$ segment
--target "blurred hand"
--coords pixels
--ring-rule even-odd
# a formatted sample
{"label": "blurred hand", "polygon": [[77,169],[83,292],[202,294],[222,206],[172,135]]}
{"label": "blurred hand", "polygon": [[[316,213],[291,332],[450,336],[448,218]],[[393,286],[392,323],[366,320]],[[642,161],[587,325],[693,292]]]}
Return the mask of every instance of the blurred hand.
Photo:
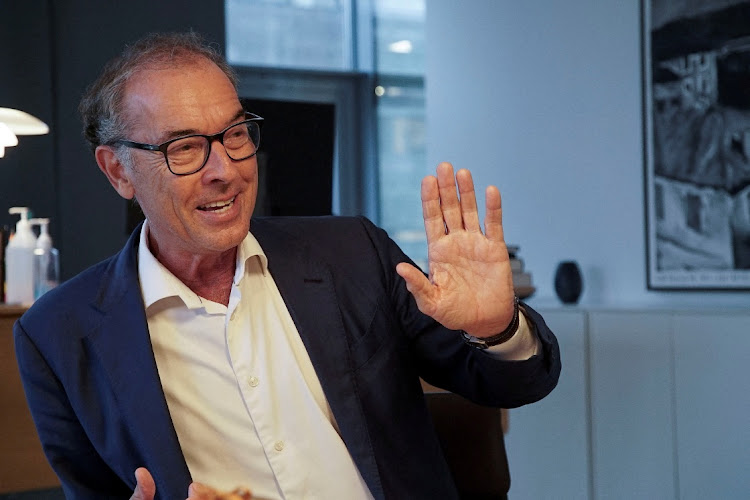
{"label": "blurred hand", "polygon": [[188,493],[188,500],[249,500],[253,497],[249,489],[243,488],[238,488],[230,492],[221,492],[214,489],[201,483],[194,482],[189,486]]}
{"label": "blurred hand", "polygon": [[156,489],[154,480],[150,473],[146,468],[141,467],[135,470],[135,476],[137,483],[136,487],[130,500],[153,500],[154,498]]}
{"label": "blurred hand", "polygon": [[428,245],[429,279],[415,267],[406,263],[397,264],[396,272],[405,280],[408,289],[413,295],[420,310],[448,328],[465,331],[477,337],[487,337],[503,331],[512,319],[514,307],[514,291],[509,257],[503,234],[500,191],[492,185],[486,189],[485,234],[481,232],[473,182],[470,172],[463,168],[454,176],[451,163],[441,163],[437,169],[437,176],[427,176],[422,180],[421,194],[424,222]]}

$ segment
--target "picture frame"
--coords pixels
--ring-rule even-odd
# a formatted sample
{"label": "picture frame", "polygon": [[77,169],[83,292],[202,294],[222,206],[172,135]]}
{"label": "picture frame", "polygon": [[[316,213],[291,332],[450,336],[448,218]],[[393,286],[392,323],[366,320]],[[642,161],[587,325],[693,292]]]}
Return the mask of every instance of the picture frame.
{"label": "picture frame", "polygon": [[647,265],[647,288],[655,290],[750,290],[750,1],[714,0],[675,2],[668,0],[641,0],[643,110],[644,122],[644,181]]}

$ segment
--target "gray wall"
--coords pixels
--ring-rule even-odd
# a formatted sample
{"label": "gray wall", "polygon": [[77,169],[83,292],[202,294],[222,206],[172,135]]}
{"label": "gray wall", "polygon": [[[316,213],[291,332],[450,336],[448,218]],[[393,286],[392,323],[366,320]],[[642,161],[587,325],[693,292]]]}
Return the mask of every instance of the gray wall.
{"label": "gray wall", "polygon": [[[552,277],[558,261],[576,258],[583,269],[585,286],[582,304],[637,305],[694,304],[704,307],[732,305],[747,307],[748,292],[659,292],[647,290],[645,251],[639,2],[612,0],[532,0],[521,2],[486,0],[430,0],[427,4],[427,41],[426,84],[428,161],[431,166],[443,159],[473,170],[477,187],[495,183],[501,190],[506,241],[517,244],[538,289],[531,303],[555,302]],[[447,127],[451,130],[450,140],[445,140]]]}
{"label": "gray wall", "polygon": [[124,45],[150,31],[179,31],[191,29],[224,46],[224,7],[221,1],[183,0],[179,2],[156,2],[149,0],[130,0],[126,2],[83,0],[0,0],[0,106],[20,108],[37,116],[50,125],[51,134],[41,137],[22,137],[17,147],[8,150],[5,158],[0,159],[0,225],[13,221],[6,208],[17,204],[29,205],[38,216],[51,216],[53,238],[60,251],[63,278],[69,277],[116,251],[125,241],[127,203],[119,197],[99,171],[81,136],[81,125],[77,113],[77,104],[87,85],[93,81],[107,60],[121,51]]}
{"label": "gray wall", "polygon": [[[55,114],[53,96],[50,31],[50,9],[47,1],[26,1],[0,0],[0,106],[21,109],[41,119],[51,126]],[[56,215],[58,211],[56,189],[57,175],[55,171],[54,135],[39,136],[20,136],[18,146],[6,149],[4,158],[0,158],[0,225],[11,225],[18,217],[8,215],[7,209],[13,206],[25,206],[32,203],[36,215],[41,217],[50,216],[52,234],[59,234],[59,221]]]}

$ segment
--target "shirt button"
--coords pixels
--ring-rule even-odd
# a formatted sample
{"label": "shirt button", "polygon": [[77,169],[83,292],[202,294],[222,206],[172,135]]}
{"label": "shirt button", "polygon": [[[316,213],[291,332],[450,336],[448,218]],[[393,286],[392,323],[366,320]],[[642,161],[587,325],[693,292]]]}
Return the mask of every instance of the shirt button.
{"label": "shirt button", "polygon": [[284,441],[279,440],[281,441],[277,441],[274,445],[274,449],[279,452],[283,451],[285,445],[284,442]]}
{"label": "shirt button", "polygon": [[248,380],[249,385],[252,387],[256,387],[259,385],[259,381],[258,377],[254,376],[251,376]]}

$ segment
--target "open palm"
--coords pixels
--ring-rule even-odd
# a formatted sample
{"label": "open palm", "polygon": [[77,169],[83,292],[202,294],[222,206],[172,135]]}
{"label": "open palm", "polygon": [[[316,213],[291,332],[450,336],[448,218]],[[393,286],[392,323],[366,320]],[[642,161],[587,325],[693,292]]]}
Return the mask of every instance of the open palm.
{"label": "open palm", "polygon": [[497,187],[491,186],[486,189],[485,234],[481,232],[473,183],[470,172],[464,169],[458,171],[454,179],[453,168],[449,163],[441,163],[437,169],[437,177],[429,176],[423,180],[421,191],[423,213],[428,245],[429,279],[415,267],[401,262],[395,270],[405,279],[408,289],[414,296],[420,310],[448,328],[462,330],[479,338],[499,333],[510,323],[513,313],[514,292],[509,257],[503,236],[501,199]]}

